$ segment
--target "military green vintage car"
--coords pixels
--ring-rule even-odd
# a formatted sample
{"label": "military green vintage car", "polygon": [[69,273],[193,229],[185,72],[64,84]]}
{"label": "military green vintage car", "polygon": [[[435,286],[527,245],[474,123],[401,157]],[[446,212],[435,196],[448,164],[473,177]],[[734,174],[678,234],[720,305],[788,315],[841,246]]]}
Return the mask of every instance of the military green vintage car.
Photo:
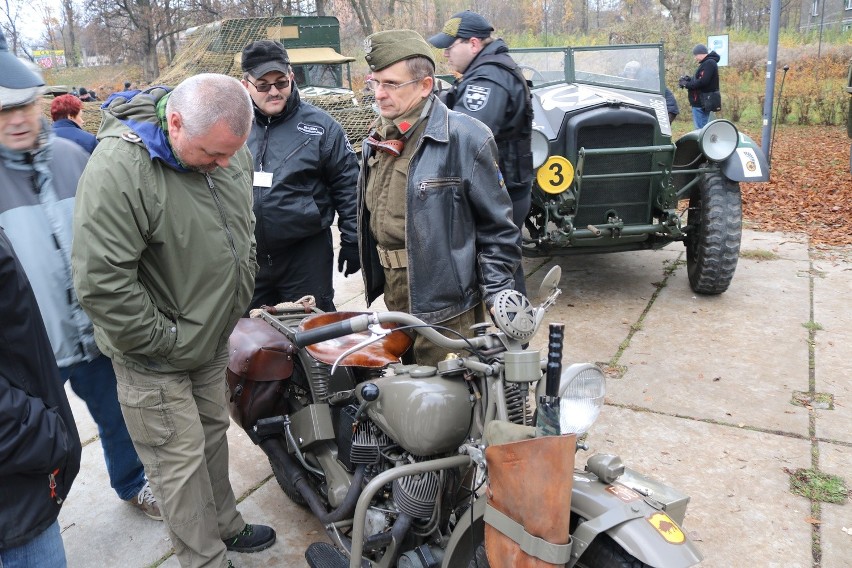
{"label": "military green vintage car", "polygon": [[742,219],[739,183],[768,181],[769,165],[759,146],[728,120],[714,120],[674,141],[665,98],[663,44],[517,49],[510,52],[532,84],[534,112],[533,151],[535,171],[531,208],[524,228],[523,255],[533,257],[657,249],[676,242],[685,244],[688,276],[691,288],[699,294],[722,294],[731,284],[739,256]]}

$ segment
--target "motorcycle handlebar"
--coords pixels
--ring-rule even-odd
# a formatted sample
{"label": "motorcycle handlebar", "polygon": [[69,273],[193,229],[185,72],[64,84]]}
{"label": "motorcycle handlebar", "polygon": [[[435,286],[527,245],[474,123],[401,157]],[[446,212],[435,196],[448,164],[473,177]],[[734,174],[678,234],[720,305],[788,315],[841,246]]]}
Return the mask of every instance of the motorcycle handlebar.
{"label": "motorcycle handlebar", "polygon": [[294,332],[293,342],[299,349],[320,342],[367,330],[371,324],[394,323],[411,327],[415,333],[419,334],[438,346],[451,349],[464,349],[470,346],[485,347],[488,340],[484,337],[476,337],[465,339],[451,339],[441,334],[416,317],[406,313],[389,311],[376,313],[362,314],[349,319],[329,324],[310,330]]}
{"label": "motorcycle handlebar", "polygon": [[367,329],[369,324],[369,315],[363,314],[349,319],[329,324],[313,329],[295,332],[293,338],[294,344],[299,348],[301,348],[324,341],[337,338]]}

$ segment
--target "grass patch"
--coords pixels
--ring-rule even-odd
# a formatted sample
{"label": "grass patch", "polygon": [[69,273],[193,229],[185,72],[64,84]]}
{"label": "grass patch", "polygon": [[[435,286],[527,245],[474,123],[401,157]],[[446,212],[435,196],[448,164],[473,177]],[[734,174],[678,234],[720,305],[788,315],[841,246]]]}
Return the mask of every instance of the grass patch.
{"label": "grass patch", "polygon": [[806,328],[808,331],[813,332],[819,331],[823,330],[823,327],[818,323],[813,321],[809,321],[802,324],[802,326]]}
{"label": "grass patch", "polygon": [[848,499],[848,493],[843,478],[811,469],[804,469],[800,468],[793,471],[787,471],[790,475],[790,487],[792,493],[805,497],[811,500],[836,504],[842,504]]}
{"label": "grass patch", "polygon": [[744,250],[740,252],[740,257],[742,258],[760,261],[765,261],[776,260],[780,258],[777,254],[771,251],[766,250],[762,249],[757,249],[755,250]]}

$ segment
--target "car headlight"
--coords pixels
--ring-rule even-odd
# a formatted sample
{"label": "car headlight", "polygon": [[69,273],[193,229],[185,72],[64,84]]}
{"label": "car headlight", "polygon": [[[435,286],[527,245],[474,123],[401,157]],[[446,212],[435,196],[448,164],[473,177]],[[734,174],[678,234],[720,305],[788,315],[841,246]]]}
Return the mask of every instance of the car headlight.
{"label": "car headlight", "polygon": [[588,363],[573,364],[563,371],[561,375],[559,392],[560,400],[560,429],[562,434],[581,434],[586,432],[596,420],[604,403],[606,389],[605,382],[605,377],[601,369],[595,365]]}
{"label": "car headlight", "polygon": [[723,120],[716,120],[709,123],[703,128],[699,134],[699,144],[702,152],[709,160],[716,161],[723,161],[733,154],[737,147],[739,137],[737,129],[731,121]]}
{"label": "car headlight", "polygon": [[550,150],[549,145],[549,141],[546,135],[540,130],[533,129],[531,136],[531,147],[533,159],[533,168],[536,169],[542,165],[549,155]]}

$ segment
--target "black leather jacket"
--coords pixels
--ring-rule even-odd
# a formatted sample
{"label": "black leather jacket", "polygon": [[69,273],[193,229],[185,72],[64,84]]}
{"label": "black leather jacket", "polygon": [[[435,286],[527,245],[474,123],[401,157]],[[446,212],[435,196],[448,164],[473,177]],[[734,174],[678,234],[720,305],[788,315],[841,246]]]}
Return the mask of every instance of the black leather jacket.
{"label": "black leather jacket", "polygon": [[533,113],[530,91],[525,79],[508,53],[508,47],[502,39],[496,39],[488,45],[472,60],[460,81],[456,83],[446,98],[447,105],[453,110],[467,114],[485,123],[493,132],[498,148],[500,168],[510,195],[515,201],[530,195],[533,172],[532,163],[531,140]]}
{"label": "black leather jacket", "polygon": [[6,233],[0,229],[0,365],[0,550],[19,546],[36,537],[54,522],[80,468],[81,443],[37,303],[24,270],[14,253]]}
{"label": "black leather jacket", "polygon": [[[513,289],[513,275],[521,259],[518,243],[518,230],[511,218],[511,201],[501,181],[497,163],[497,148],[490,131],[481,123],[463,114],[451,111],[433,95],[433,103],[423,134],[409,163],[405,229],[411,314],[430,323],[445,321],[470,309],[484,299],[490,305],[495,294],[505,289]],[[358,225],[365,293],[368,305],[384,292],[384,273],[378,259],[375,240],[369,229],[369,212],[365,205],[366,180],[370,173],[366,163],[373,150],[365,144],[362,170],[358,185]]]}
{"label": "black leather jacket", "polygon": [[342,243],[356,244],[355,190],[358,176],[358,161],[342,127],[327,113],[300,99],[298,89],[294,87],[282,114],[272,117],[265,116],[255,106],[255,120],[247,143],[253,157],[255,171],[259,171],[262,163],[264,171],[273,173],[272,187],[253,187],[258,262],[262,263],[266,254],[284,250],[294,242],[316,234],[332,225],[337,211]]}

